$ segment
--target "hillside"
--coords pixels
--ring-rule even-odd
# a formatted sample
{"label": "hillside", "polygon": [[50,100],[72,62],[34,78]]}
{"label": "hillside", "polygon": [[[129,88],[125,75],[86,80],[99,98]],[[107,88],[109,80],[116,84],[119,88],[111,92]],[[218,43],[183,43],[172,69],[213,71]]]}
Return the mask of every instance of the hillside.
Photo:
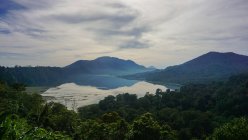
{"label": "hillside", "polygon": [[116,75],[120,75],[134,73],[142,72],[150,70],[150,69],[145,67],[141,65],[139,65],[134,62],[130,60],[125,60],[113,57],[110,57],[106,56],[104,57],[100,57],[94,60],[80,60],[73,63],[65,67],[64,68],[66,72],[71,73],[80,73],[99,74]]}
{"label": "hillside", "polygon": [[149,72],[145,73],[141,73],[133,75],[126,76],[127,78],[136,79],[144,79],[150,81],[160,82],[179,83],[183,83],[206,82],[216,80],[223,80],[227,78],[231,75],[246,72],[248,71],[248,56],[241,55],[230,52],[226,53],[212,52],[208,52],[210,53],[205,54],[194,59],[184,63],[180,65],[172,66],[166,68],[162,70]]}
{"label": "hillside", "polygon": [[82,75],[114,75],[114,76],[127,74],[131,74],[148,71],[154,69],[147,68],[143,66],[139,65],[134,62],[130,60],[125,60],[113,57],[100,57],[94,60],[80,60],[73,63],[65,67],[18,67],[14,67],[10,68],[6,67],[0,67],[0,80],[5,81],[9,83],[22,83],[30,85],[40,85],[38,86],[48,85],[50,86],[60,84],[66,82],[73,82],[77,78],[76,80],[79,81],[78,77],[82,77]]}
{"label": "hillside", "polygon": [[0,81],[5,81],[8,83],[23,83],[29,85],[37,85],[41,86],[48,85],[56,85],[60,83],[65,79],[66,75],[64,75],[64,71],[62,68],[56,67],[14,67],[10,68],[6,67],[0,67]]}

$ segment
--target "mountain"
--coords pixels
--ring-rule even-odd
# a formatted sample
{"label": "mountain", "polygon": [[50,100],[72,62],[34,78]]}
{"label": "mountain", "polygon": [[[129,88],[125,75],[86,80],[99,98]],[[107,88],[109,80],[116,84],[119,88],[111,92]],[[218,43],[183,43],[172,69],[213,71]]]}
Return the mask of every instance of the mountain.
{"label": "mountain", "polygon": [[80,60],[75,62],[70,65],[66,66],[64,69],[69,73],[77,73],[82,74],[80,73],[97,74],[118,75],[130,74],[148,71],[153,69],[151,69],[147,68],[141,65],[139,65],[134,62],[130,60],[125,60],[113,57],[103,56],[105,57],[100,57],[94,60]]}
{"label": "mountain", "polygon": [[166,68],[162,70],[153,71],[151,72],[141,73],[133,75],[125,76],[127,78],[136,79],[140,79],[157,82],[170,83],[187,83],[204,82],[208,82],[214,80],[224,80],[230,76],[234,74],[236,74],[248,72],[248,56],[247,56],[236,54],[232,52],[223,53],[217,52],[210,52],[206,54],[205,54],[194,59],[184,63],[180,65],[172,66]]}
{"label": "mountain", "polygon": [[67,82],[74,82],[75,80],[78,82],[84,83],[83,75],[87,75],[87,77],[90,75],[108,75],[117,76],[127,74],[132,74],[149,71],[153,70],[137,64],[130,60],[125,60],[113,57],[109,57],[105,56],[106,57],[100,57],[94,60],[80,60],[73,63],[65,67],[14,67],[10,68],[6,67],[0,67],[0,79],[9,83],[13,82],[20,83],[24,83],[30,85],[40,85],[38,86],[56,85]]}
{"label": "mountain", "polygon": [[149,66],[148,68],[152,70],[156,70],[157,68],[153,66]]}

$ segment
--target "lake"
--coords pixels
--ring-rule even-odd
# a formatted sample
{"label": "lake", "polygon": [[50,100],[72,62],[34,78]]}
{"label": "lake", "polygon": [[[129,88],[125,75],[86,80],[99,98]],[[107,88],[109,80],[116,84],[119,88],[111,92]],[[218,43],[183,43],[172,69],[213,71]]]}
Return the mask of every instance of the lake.
{"label": "lake", "polygon": [[72,109],[75,110],[79,107],[97,103],[105,97],[109,95],[111,95],[115,96],[119,94],[125,93],[136,94],[138,98],[139,97],[143,97],[146,93],[155,93],[156,89],[160,88],[163,92],[164,91],[168,88],[167,87],[162,85],[149,83],[144,81],[130,80],[120,78],[112,76],[90,76],[86,77],[78,77],[78,79],[70,83],[65,83],[56,87],[49,88],[48,90],[41,94],[48,102],[58,102],[65,105],[68,109]]}

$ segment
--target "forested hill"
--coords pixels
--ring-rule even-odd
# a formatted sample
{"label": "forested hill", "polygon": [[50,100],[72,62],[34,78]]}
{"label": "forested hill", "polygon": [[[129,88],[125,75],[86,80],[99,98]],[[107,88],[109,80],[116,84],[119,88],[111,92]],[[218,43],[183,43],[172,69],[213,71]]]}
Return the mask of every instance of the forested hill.
{"label": "forested hill", "polygon": [[51,85],[55,84],[56,85],[65,82],[71,82],[67,80],[73,80],[73,78],[77,75],[87,74],[100,75],[104,74],[105,75],[118,75],[131,74],[153,70],[155,70],[151,68],[147,68],[143,66],[139,65],[134,62],[130,60],[125,60],[117,58],[111,57],[101,57],[94,60],[81,60],[74,63],[65,67],[14,67],[12,68],[0,67],[0,79],[9,83],[24,83],[28,85]]}
{"label": "forested hill", "polygon": [[65,70],[64,72],[63,68],[55,67],[21,67],[17,66],[12,68],[0,67],[0,80],[5,81],[10,84],[15,83],[21,83],[32,86],[35,85],[43,86],[44,85],[56,85],[61,82],[62,82],[66,79],[67,75],[65,75]]}
{"label": "forested hill", "polygon": [[160,82],[179,83],[192,83],[207,82],[215,80],[223,80],[234,74],[240,74],[238,73],[248,72],[248,56],[241,55],[230,52],[226,53],[212,52],[208,52],[210,53],[205,54],[187,62],[180,65],[173,66],[167,67],[167,68],[163,70],[144,73],[126,76],[127,78],[136,79],[144,79],[150,81]]}
{"label": "forested hill", "polygon": [[122,94],[115,96],[109,96],[102,100],[97,104],[87,106],[79,108],[78,113],[68,110],[63,105],[53,102],[47,103],[42,99],[41,95],[35,94],[27,94],[23,85],[19,84],[9,85],[0,81],[0,139],[6,140],[25,139],[35,139],[68,140],[72,139],[77,140],[190,140],[194,139],[207,140],[248,140],[248,111],[248,75],[245,74],[231,77],[228,81],[223,83],[215,82],[208,84],[196,84],[183,86],[180,91],[162,91],[158,89],[154,94],[147,94],[143,97],[139,98],[134,94],[130,93]]}
{"label": "forested hill", "polygon": [[128,60],[119,59],[119,58],[104,56],[106,57],[100,57],[94,60],[88,61],[90,60],[81,60],[77,61],[72,64],[65,67],[64,69],[69,73],[81,73],[100,74],[122,75],[126,74],[142,72],[151,70],[155,70],[152,68],[147,68],[141,65],[135,63],[134,61]]}

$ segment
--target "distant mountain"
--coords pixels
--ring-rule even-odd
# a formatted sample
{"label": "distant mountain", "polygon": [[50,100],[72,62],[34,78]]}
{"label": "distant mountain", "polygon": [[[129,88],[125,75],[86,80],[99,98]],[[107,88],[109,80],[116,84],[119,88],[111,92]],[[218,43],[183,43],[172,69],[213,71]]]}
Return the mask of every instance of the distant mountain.
{"label": "distant mountain", "polygon": [[156,70],[157,68],[153,66],[149,66],[148,68],[152,70]]}
{"label": "distant mountain", "polygon": [[248,56],[241,55],[230,52],[226,53],[212,52],[208,52],[210,53],[205,54],[187,62],[180,65],[173,66],[167,67],[167,68],[163,70],[159,70],[145,73],[141,73],[133,75],[126,76],[127,78],[136,79],[144,79],[149,81],[173,83],[187,83],[202,82],[206,82],[214,80],[223,80],[234,74],[240,74],[238,73],[248,72]]}
{"label": "distant mountain", "polygon": [[86,77],[84,75],[109,75],[116,76],[128,74],[132,74],[149,71],[153,70],[137,64],[130,60],[125,60],[113,57],[101,57],[94,60],[80,60],[73,63],[65,67],[14,67],[12,68],[0,67],[0,80],[2,80],[10,83],[11,82],[24,83],[30,85],[55,85],[60,84],[66,82],[74,82],[75,79],[78,82],[84,83],[84,79],[80,79],[80,77]]}
{"label": "distant mountain", "polygon": [[118,75],[130,74],[148,71],[153,69],[151,69],[147,68],[141,65],[139,65],[134,62],[130,60],[125,60],[113,57],[110,57],[106,56],[104,57],[100,57],[94,60],[81,60],[77,61],[74,63],[63,68],[69,73],[75,73],[82,74],[80,73],[97,74]]}

